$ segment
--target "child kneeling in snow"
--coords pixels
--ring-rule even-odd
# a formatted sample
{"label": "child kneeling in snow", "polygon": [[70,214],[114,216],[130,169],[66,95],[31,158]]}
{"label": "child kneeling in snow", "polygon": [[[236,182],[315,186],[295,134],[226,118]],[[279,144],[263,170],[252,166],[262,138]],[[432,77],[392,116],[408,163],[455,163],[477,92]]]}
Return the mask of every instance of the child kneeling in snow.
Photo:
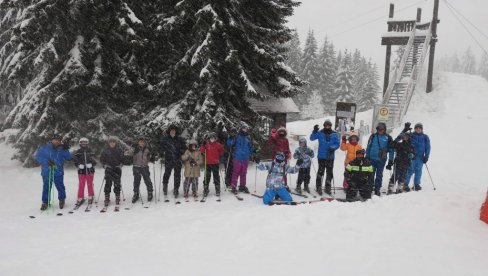
{"label": "child kneeling in snow", "polygon": [[346,201],[355,201],[358,191],[364,201],[371,198],[371,189],[367,181],[371,181],[374,176],[373,172],[373,167],[369,159],[365,157],[365,149],[360,150],[356,151],[356,158],[351,161],[346,167],[345,177],[349,186],[346,191]]}
{"label": "child kneeling in snow", "polygon": [[258,164],[258,169],[263,170],[268,170],[268,175],[266,181],[266,191],[263,197],[263,203],[267,205],[271,203],[277,194],[281,200],[288,202],[292,202],[293,200],[290,194],[287,190],[284,181],[286,173],[291,173],[293,174],[298,172],[300,168],[299,166],[292,167],[284,163],[286,158],[282,152],[278,152],[275,157],[275,160],[272,162],[263,162]]}

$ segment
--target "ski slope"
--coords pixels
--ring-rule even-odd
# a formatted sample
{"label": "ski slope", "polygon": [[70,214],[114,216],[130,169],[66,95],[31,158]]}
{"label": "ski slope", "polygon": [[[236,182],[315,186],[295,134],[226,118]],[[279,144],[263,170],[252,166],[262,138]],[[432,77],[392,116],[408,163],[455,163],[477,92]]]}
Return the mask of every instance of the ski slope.
{"label": "ski slope", "polygon": [[[40,215],[41,178],[39,169],[24,169],[16,162],[10,160],[12,150],[4,144],[0,144],[0,169],[2,176],[0,183],[0,275],[173,275],[355,275],[488,275],[488,226],[479,220],[479,209],[485,195],[487,183],[483,175],[486,150],[482,141],[488,131],[483,127],[488,118],[488,81],[475,76],[445,73],[440,75],[434,93],[415,95],[406,119],[413,122],[422,121],[432,141],[432,152],[429,166],[438,190],[434,191],[425,171],[423,179],[424,191],[379,198],[363,203],[328,202],[295,206],[264,206],[258,198],[244,195],[244,201],[238,201],[229,193],[224,193],[220,204],[212,195],[206,202],[158,203],[146,209],[139,204],[129,211],[123,209],[130,206],[132,179],[131,167],[124,167],[122,181],[126,199],[119,213],[113,213],[113,206],[104,214],[97,211],[68,214],[75,201],[77,186],[76,170],[70,166],[65,175],[68,198],[64,216],[56,216],[57,211]],[[248,188],[262,194],[266,172],[255,172],[252,165],[248,173]],[[335,164],[336,186],[342,182],[343,153],[339,153]],[[302,130],[311,131],[315,121],[293,123],[288,126],[292,132]],[[97,168],[95,189],[98,194],[102,178],[102,169]],[[370,123],[371,112],[360,114]],[[156,164],[156,178],[159,182],[159,165]],[[145,196],[145,186],[141,184],[141,191]],[[28,215],[35,215],[37,219],[29,219]],[[323,119],[317,121],[321,126]]]}

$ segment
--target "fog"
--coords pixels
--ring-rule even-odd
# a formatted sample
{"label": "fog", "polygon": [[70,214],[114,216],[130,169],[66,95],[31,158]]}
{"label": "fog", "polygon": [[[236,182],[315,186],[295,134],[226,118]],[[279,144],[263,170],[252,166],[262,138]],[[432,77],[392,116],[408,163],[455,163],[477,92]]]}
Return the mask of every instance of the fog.
{"label": "fog", "polygon": [[[326,0],[302,0],[302,4],[296,10],[294,15],[289,18],[289,27],[298,29],[302,44],[309,29],[313,29],[320,44],[326,35],[333,41],[337,49],[353,49],[358,48],[364,55],[372,58],[379,66],[381,70],[384,66],[385,54],[385,46],[381,46],[381,35],[387,31],[387,21],[390,2],[395,4],[395,18],[408,19],[415,19],[417,7],[422,8],[422,22],[428,21],[432,19],[434,0],[421,1],[417,0]],[[456,51],[460,54],[470,45],[478,58],[482,51],[446,6],[444,0],[440,0],[438,35],[439,41],[437,45],[437,57],[447,54],[451,54]],[[488,0],[449,0],[447,1],[485,34],[488,34]],[[478,33],[469,23],[464,22],[486,50],[488,48],[488,38]]]}

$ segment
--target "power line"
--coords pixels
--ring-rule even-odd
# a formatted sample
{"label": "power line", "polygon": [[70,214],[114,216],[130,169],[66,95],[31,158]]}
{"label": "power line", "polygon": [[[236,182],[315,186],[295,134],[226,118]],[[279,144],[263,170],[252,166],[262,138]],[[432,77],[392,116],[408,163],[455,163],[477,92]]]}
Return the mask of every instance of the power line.
{"label": "power line", "polygon": [[446,0],[443,1],[447,4],[448,9],[455,17],[462,26],[471,37],[474,40],[484,53],[488,55],[488,53],[482,45],[462,21],[454,11],[449,5],[450,4],[446,2],[448,1]]}
{"label": "power line", "polygon": [[478,27],[467,18],[457,9],[451,4],[446,0],[444,0],[446,4],[452,8],[455,11],[465,20],[473,27],[482,35],[486,38],[488,38],[488,35],[487,35],[481,31]]}
{"label": "power line", "polygon": [[[352,27],[341,32],[335,34],[331,36],[331,38],[336,37],[349,32],[365,26],[377,21],[385,19],[384,18],[384,16],[382,16],[372,20],[356,25]],[[403,8],[398,10],[397,12],[400,12],[410,8],[419,4],[423,2],[427,2],[429,0],[422,0]]]}

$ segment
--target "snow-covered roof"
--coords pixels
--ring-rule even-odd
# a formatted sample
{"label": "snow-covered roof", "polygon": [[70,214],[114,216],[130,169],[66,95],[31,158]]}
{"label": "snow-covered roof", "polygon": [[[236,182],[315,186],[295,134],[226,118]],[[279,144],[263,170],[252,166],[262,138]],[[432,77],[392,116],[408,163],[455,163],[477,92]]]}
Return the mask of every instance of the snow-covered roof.
{"label": "snow-covered roof", "polygon": [[269,114],[272,113],[299,113],[300,111],[298,107],[295,103],[291,98],[277,98],[272,96],[263,101],[255,99],[248,98],[247,100],[250,104],[252,109],[259,113]]}

